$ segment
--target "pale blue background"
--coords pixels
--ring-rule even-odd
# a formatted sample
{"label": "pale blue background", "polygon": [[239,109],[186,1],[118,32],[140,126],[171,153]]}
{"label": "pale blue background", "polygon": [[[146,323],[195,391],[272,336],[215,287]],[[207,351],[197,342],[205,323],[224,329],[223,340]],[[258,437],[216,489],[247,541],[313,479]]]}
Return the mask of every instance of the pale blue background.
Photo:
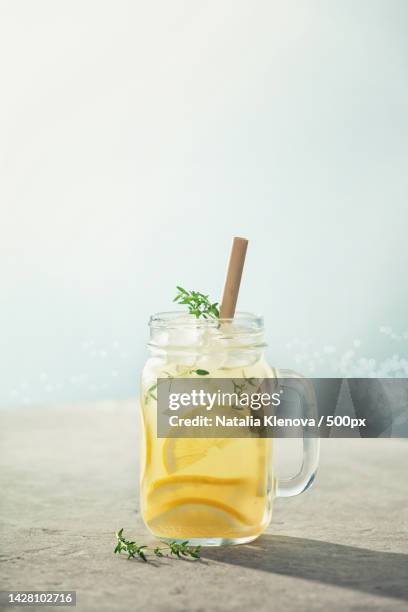
{"label": "pale blue background", "polygon": [[239,306],[265,314],[271,363],[284,367],[294,367],[306,374],[408,375],[407,269],[408,171],[408,4],[405,0],[155,1],[0,1],[1,96],[0,105],[1,405],[37,404],[135,396],[147,338],[148,314],[170,308],[176,283],[220,296],[232,234],[248,236],[250,244]]}

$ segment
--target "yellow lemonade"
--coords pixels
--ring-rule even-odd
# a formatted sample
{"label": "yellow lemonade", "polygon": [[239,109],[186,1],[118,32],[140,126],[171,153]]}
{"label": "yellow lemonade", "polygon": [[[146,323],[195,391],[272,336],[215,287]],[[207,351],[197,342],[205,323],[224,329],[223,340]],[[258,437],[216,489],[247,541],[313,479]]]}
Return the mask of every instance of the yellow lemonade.
{"label": "yellow lemonade", "polygon": [[150,531],[160,539],[183,540],[204,544],[248,542],[258,536],[266,527],[270,520],[273,491],[272,458],[272,440],[267,438],[183,438],[179,437],[157,438],[157,428],[156,383],[158,378],[181,376],[185,378],[197,375],[191,373],[192,363],[205,368],[209,373],[207,378],[259,378],[274,377],[274,372],[267,364],[259,351],[252,351],[247,358],[246,353],[242,348],[231,355],[231,351],[226,351],[222,360],[216,355],[195,356],[193,362],[183,363],[183,357],[156,356],[149,359],[143,372],[141,403],[144,439],[141,478],[141,502],[143,518]]}

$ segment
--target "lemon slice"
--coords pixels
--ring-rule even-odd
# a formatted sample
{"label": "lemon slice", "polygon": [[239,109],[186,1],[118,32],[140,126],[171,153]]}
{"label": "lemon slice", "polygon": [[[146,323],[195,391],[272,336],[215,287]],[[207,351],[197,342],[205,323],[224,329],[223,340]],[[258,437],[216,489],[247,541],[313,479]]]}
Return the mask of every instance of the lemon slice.
{"label": "lemon slice", "polygon": [[147,474],[152,464],[152,452],[153,448],[151,428],[147,420],[143,414],[144,431],[143,442],[143,451],[141,464],[141,484],[143,485],[147,478]]}
{"label": "lemon slice", "polygon": [[[196,432],[194,427],[191,427],[192,437],[170,437],[166,438],[163,448],[163,463],[168,474],[172,474],[188,467],[206,457],[208,453],[218,449],[222,449],[226,446],[234,442],[235,438],[207,438],[193,437]],[[214,406],[211,412],[212,416],[219,414],[223,414],[229,416],[244,416],[249,413],[249,409],[244,409],[238,413],[234,409],[221,406]],[[201,408],[195,408],[182,416],[191,418],[201,413]]]}
{"label": "lemon slice", "polygon": [[204,458],[213,449],[220,449],[231,442],[231,439],[203,438],[167,438],[163,446],[163,463],[168,474],[172,474],[190,466]]}
{"label": "lemon slice", "polygon": [[172,501],[176,497],[190,496],[192,493],[204,497],[217,497],[221,494],[224,495],[237,495],[238,490],[243,495],[251,487],[251,480],[247,478],[237,477],[218,477],[202,474],[176,474],[168,477],[157,479],[150,483],[147,494],[149,501],[156,504],[162,502]]}
{"label": "lemon slice", "polygon": [[230,506],[216,500],[204,498],[188,497],[177,499],[157,507],[144,517],[149,527],[157,536],[190,538],[197,537],[233,537],[237,534],[241,535],[243,531],[253,528],[252,522],[241,512]]}
{"label": "lemon slice", "polygon": [[150,495],[159,489],[168,485],[187,484],[219,485],[224,486],[232,485],[232,486],[245,484],[246,480],[245,478],[233,477],[217,477],[209,475],[199,474],[177,474],[167,477],[158,479],[151,483],[149,490]]}

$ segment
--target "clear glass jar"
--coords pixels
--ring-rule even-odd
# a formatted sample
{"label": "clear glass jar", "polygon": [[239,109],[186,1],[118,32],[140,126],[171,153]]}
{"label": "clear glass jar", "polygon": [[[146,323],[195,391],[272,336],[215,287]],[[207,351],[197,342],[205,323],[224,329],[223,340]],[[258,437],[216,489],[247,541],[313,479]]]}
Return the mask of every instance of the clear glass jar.
{"label": "clear glass jar", "polygon": [[[189,540],[192,544],[211,545],[244,543],[253,540],[265,530],[271,518],[273,500],[277,484],[273,474],[272,453],[272,440],[268,438],[157,438],[156,379],[164,377],[197,377],[196,370],[206,370],[210,378],[273,378],[277,376],[276,370],[268,365],[264,356],[265,343],[262,317],[246,313],[236,313],[234,320],[200,319],[177,312],[166,312],[152,316],[150,322],[149,357],[142,374],[141,407],[143,426],[143,442],[141,477],[141,505],[144,522],[150,531],[159,539],[182,541]],[[293,481],[301,477],[305,482],[305,474],[300,474],[288,483],[280,483],[281,495],[297,494],[303,488]]]}

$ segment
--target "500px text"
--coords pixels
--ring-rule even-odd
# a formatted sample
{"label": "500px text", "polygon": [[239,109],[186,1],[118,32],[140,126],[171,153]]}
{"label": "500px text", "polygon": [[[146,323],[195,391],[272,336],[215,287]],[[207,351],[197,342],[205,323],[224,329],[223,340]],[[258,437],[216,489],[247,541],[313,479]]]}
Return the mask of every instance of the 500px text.
{"label": "500px text", "polygon": [[317,428],[328,426],[329,427],[345,427],[353,429],[366,426],[366,419],[352,418],[348,415],[342,416],[326,416],[322,415],[318,420],[313,418],[290,418],[278,417],[274,415],[269,416],[263,415],[262,419],[251,415],[230,417],[217,415],[215,418],[203,415],[197,415],[193,417],[180,417],[177,415],[171,415],[168,420],[170,427],[249,427],[278,427],[295,428],[299,426]]}

